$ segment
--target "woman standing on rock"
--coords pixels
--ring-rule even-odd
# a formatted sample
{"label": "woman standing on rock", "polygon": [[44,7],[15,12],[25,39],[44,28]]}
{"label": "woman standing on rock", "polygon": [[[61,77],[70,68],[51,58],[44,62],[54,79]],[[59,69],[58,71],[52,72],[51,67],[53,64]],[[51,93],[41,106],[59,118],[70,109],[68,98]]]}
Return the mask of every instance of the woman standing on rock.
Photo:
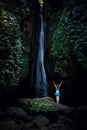
{"label": "woman standing on rock", "polygon": [[61,86],[64,81],[61,81],[60,84],[55,84],[54,80],[53,82],[54,86],[55,86],[56,90],[55,94],[57,103],[59,103],[60,91],[59,90]]}

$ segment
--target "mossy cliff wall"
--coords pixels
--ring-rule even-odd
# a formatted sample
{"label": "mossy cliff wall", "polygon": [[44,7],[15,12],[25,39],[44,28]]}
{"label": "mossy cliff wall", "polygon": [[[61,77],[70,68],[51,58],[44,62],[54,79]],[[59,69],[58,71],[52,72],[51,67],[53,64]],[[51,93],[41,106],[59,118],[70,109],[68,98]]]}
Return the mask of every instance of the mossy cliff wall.
{"label": "mossy cliff wall", "polygon": [[[85,100],[86,96],[86,89],[85,85],[87,85],[86,81],[87,67],[87,43],[86,38],[87,40],[87,35],[86,31],[87,27],[86,17],[87,13],[87,5],[86,1],[81,1],[75,0],[71,1],[69,0],[65,0],[67,1],[62,1],[57,4],[55,0],[55,2],[48,1],[50,2],[46,2],[46,14],[48,33],[48,37],[47,41],[48,47],[48,53],[46,62],[47,70],[48,74],[49,72],[49,77],[53,80],[57,81],[61,79],[64,79],[64,83],[63,86],[65,86],[61,88],[62,97],[61,98],[61,102],[71,103],[77,104],[85,102],[87,103]],[[49,64],[50,62],[50,66]],[[79,90],[79,94],[78,92]],[[73,96],[74,94],[74,98]],[[69,100],[70,98],[70,102]]]}
{"label": "mossy cliff wall", "polygon": [[23,3],[16,1],[7,1],[1,0],[0,3],[0,71],[0,95],[9,95],[8,92],[11,91],[11,93],[12,93],[14,89],[18,87],[19,83],[28,75],[29,69],[29,62],[30,58],[29,53],[30,55],[30,49],[31,27],[30,12],[29,5],[28,7]]}
{"label": "mossy cliff wall", "polygon": [[46,16],[48,19],[47,23],[48,23],[48,34],[50,38],[47,39],[49,39],[48,42],[50,42],[51,49],[50,53],[52,57],[53,61],[53,65],[51,69],[53,72],[57,72],[61,75],[65,77],[74,75],[73,74],[73,71],[75,75],[75,73],[78,65],[84,69],[87,70],[87,63],[86,50],[87,46],[86,41],[86,15],[87,13],[86,8],[87,8],[85,3],[83,2],[77,2],[77,3],[74,1],[66,1],[62,3],[62,6],[56,8],[57,4],[54,9],[51,4],[51,8],[48,4],[46,12]]}

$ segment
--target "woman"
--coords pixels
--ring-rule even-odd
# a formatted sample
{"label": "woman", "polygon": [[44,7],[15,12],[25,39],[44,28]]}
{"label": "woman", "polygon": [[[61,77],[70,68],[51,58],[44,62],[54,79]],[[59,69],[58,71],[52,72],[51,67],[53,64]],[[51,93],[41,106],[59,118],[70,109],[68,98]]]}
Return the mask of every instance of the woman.
{"label": "woman", "polygon": [[55,84],[54,80],[53,82],[54,86],[55,86],[56,90],[55,94],[57,103],[59,103],[60,92],[59,90],[61,86],[61,84],[64,82],[62,81],[61,80],[60,84]]}

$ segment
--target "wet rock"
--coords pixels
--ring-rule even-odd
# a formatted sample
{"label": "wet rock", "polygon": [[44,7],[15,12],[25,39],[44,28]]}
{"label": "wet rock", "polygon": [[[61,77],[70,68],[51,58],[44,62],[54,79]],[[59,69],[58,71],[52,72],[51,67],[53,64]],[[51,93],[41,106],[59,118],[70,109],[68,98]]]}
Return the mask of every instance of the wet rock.
{"label": "wet rock", "polygon": [[49,119],[45,117],[40,117],[42,118],[36,118],[35,121],[34,121],[37,127],[41,127],[44,126],[49,125]]}
{"label": "wet rock", "polygon": [[61,130],[73,130],[73,120],[72,119],[68,117],[63,115],[64,116],[60,116],[58,120],[58,128]]}
{"label": "wet rock", "polygon": [[19,130],[15,128],[19,127],[14,123],[16,122],[13,121],[0,121],[0,130],[16,130],[14,129]]}
{"label": "wet rock", "polygon": [[21,108],[20,107],[16,107],[10,106],[12,107],[8,107],[6,110],[5,114],[8,116],[15,117],[19,119],[28,119],[29,117],[27,113]]}
{"label": "wet rock", "polygon": [[42,129],[40,130],[49,130],[49,127],[44,126],[40,128]]}
{"label": "wet rock", "polygon": [[85,106],[80,106],[82,107],[78,107],[77,110],[76,118],[75,118],[77,126],[78,126],[78,129],[81,129],[79,128],[83,129],[87,129],[87,107]]}
{"label": "wet rock", "polygon": [[[43,98],[35,98],[35,99],[46,102],[54,102],[53,98],[49,97],[45,97]],[[32,100],[31,98],[23,98],[19,99],[19,104],[24,104]]]}
{"label": "wet rock", "polygon": [[23,125],[22,129],[29,129],[35,126],[34,121],[29,122],[31,123],[27,123]]}

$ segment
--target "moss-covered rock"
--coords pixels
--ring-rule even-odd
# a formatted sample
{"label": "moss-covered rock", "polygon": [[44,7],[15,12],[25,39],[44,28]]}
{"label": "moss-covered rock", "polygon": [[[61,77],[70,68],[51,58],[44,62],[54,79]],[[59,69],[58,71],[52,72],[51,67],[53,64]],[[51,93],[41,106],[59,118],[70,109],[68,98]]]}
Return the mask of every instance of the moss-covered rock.
{"label": "moss-covered rock", "polygon": [[[47,117],[52,121],[57,121],[59,116],[60,114],[61,116],[61,113],[65,115],[71,115],[70,113],[73,109],[72,107],[72,109],[69,107],[61,104],[57,104],[52,100],[51,100],[50,96],[49,98],[43,97],[45,98],[36,98],[32,99],[28,98],[20,99],[19,101],[20,107],[21,107],[29,114],[31,114],[35,116],[40,115],[44,116],[43,115]],[[55,119],[53,117],[54,115]]]}

